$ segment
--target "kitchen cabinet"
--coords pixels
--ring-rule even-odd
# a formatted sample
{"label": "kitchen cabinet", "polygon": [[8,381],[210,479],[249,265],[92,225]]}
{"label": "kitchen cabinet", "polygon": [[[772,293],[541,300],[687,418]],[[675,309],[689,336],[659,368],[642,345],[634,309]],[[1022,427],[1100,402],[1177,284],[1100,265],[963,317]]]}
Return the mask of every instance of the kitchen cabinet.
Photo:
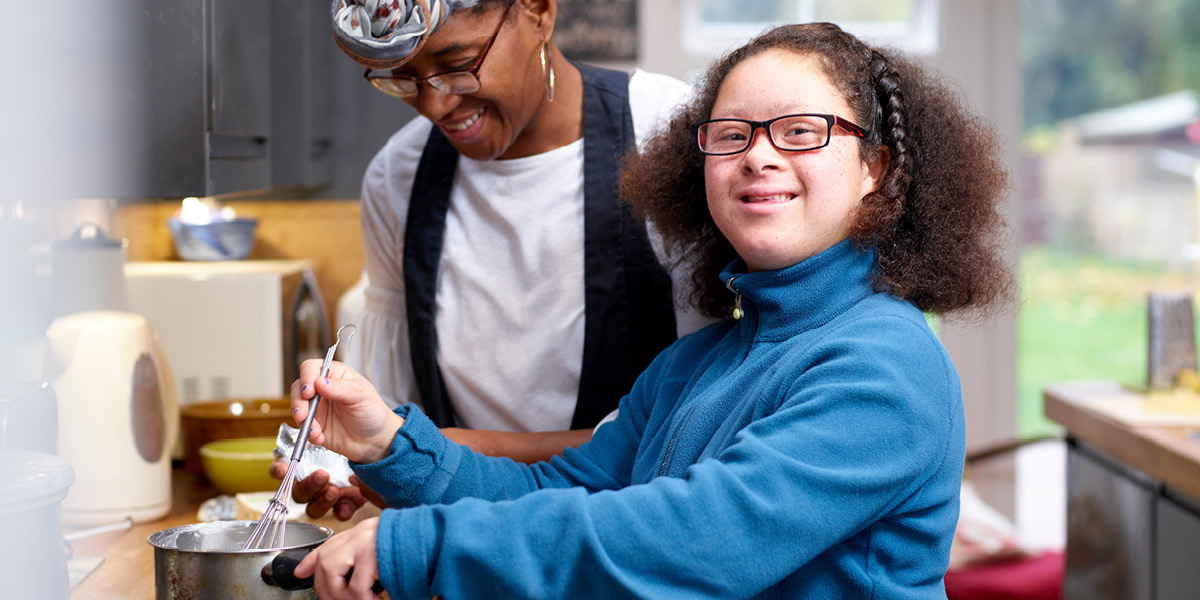
{"label": "kitchen cabinet", "polygon": [[1063,592],[1063,599],[1112,600],[1149,600],[1153,599],[1151,561],[1153,542],[1155,497],[1153,481],[1141,474],[1121,467],[1080,444],[1068,444],[1068,511],[1066,565]]}
{"label": "kitchen cabinet", "polygon": [[270,16],[266,0],[59,0],[53,11],[80,25],[65,37],[50,39],[21,19],[8,19],[0,28],[0,51],[13,59],[0,72],[10,93],[0,101],[5,127],[3,157],[13,168],[0,177],[0,200],[203,196],[269,187],[270,78]]}
{"label": "kitchen cabinet", "polygon": [[1177,600],[1198,598],[1196,573],[1200,571],[1200,417],[1142,410],[1142,397],[1113,382],[1082,382],[1047,386],[1045,393],[1045,414],[1066,428],[1068,442],[1066,567],[1063,590],[1063,599],[1119,599]]}
{"label": "kitchen cabinet", "polygon": [[[195,138],[200,151],[174,156],[174,169],[169,163],[158,181],[157,193],[148,195],[175,196],[198,195],[209,196],[243,190],[264,189],[270,186],[270,50],[272,23],[267,0],[182,0],[175,2],[165,2],[170,10],[156,11],[158,22],[151,24],[152,30],[163,30],[168,20],[177,21],[179,12],[194,11],[197,5],[203,9],[199,19],[187,22],[192,46],[188,54],[179,56],[176,64],[163,66],[170,70],[164,77],[199,78],[206,89],[201,93],[206,105],[198,113],[184,114],[192,124],[183,135]],[[191,98],[178,98],[181,108],[191,104]],[[156,47],[165,47],[171,41],[162,40]]]}
{"label": "kitchen cabinet", "polygon": [[1063,599],[1097,600],[1195,600],[1199,597],[1195,575],[1200,569],[1200,503],[1163,486],[1143,473],[1125,468],[1079,442],[1068,446],[1068,532]]}
{"label": "kitchen cabinet", "polygon": [[332,84],[337,50],[330,33],[329,6],[321,2],[297,2],[293,0],[270,0],[270,11],[273,16],[270,55],[270,75],[271,113],[270,117],[271,183],[273,188],[322,186],[330,183],[333,175],[334,90]]}
{"label": "kitchen cabinet", "polygon": [[327,185],[314,191],[313,195],[322,198],[357,198],[360,193],[362,177],[371,159],[401,127],[417,116],[415,109],[403,102],[376,89],[363,78],[364,69],[344,54],[332,39],[331,25],[326,16],[317,28],[321,30],[316,48],[328,53],[333,66],[330,79],[322,84],[331,97],[326,100],[332,104],[327,117],[333,121],[332,178]]}
{"label": "kitchen cabinet", "polygon": [[1156,600],[1194,600],[1200,596],[1196,576],[1200,569],[1200,507],[1189,498],[1173,494],[1168,490],[1164,497],[1158,499],[1155,513],[1157,522],[1155,530],[1156,537],[1154,554],[1156,565],[1154,576],[1156,591]]}
{"label": "kitchen cabinet", "polygon": [[362,79],[362,68],[343,55],[332,40],[327,3],[285,0],[59,0],[54,12],[84,24],[62,39],[48,40],[41,30],[20,19],[0,20],[0,54],[23,59],[0,61],[0,76],[7,90],[0,99],[0,202],[80,198],[146,199],[250,193],[283,197],[356,197],[366,162],[394,131],[416,113],[406,105],[375,90]]}

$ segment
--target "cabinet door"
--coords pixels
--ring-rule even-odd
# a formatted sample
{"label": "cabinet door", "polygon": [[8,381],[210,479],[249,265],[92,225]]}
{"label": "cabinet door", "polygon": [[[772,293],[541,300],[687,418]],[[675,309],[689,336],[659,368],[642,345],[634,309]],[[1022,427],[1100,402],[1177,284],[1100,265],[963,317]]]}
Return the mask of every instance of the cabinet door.
{"label": "cabinet door", "polygon": [[266,0],[210,0],[211,78],[210,100],[211,104],[210,131],[216,134],[263,138],[267,136],[270,127],[268,101],[270,90],[270,66],[269,53],[271,29]]}
{"label": "cabinet door", "polygon": [[1200,517],[1193,502],[1190,508],[1167,497],[1161,497],[1157,500],[1155,555],[1155,587],[1157,600],[1195,600],[1200,598],[1200,541]]}
{"label": "cabinet door", "polygon": [[208,108],[206,128],[208,139],[208,195],[270,188],[269,134],[270,130],[270,47],[271,23],[267,0],[208,0],[206,22],[210,44],[207,58]]}
{"label": "cabinet door", "polygon": [[[324,198],[354,198],[359,196],[363,175],[370,161],[396,131],[417,116],[417,112],[408,104],[377,90],[363,78],[364,68],[345,55],[334,42],[329,31],[325,30],[315,51],[323,51],[330,63],[330,79],[323,84],[331,107],[327,113],[329,121],[322,125],[330,128],[333,142],[331,157],[333,173],[330,185],[320,193]],[[324,17],[324,27],[331,27],[328,16]]]}
{"label": "cabinet door", "polygon": [[1154,521],[1155,495],[1153,482],[1143,475],[1122,468],[1078,443],[1068,448],[1068,515],[1066,565],[1063,593],[1064,600],[1152,600],[1152,536]]}
{"label": "cabinet door", "polygon": [[322,186],[329,183],[332,175],[333,117],[333,97],[332,64],[336,47],[332,40],[329,6],[315,2],[297,4],[295,0],[270,0],[272,20],[271,59],[271,181],[274,188],[297,186]]}

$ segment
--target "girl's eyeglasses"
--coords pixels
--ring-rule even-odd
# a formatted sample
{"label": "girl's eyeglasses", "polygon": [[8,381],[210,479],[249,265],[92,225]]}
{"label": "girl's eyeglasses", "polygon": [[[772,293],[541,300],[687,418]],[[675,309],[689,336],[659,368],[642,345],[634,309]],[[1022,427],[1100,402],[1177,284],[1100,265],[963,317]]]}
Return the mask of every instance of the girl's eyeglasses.
{"label": "girl's eyeglasses", "polygon": [[755,121],[740,119],[715,119],[699,123],[693,127],[701,153],[708,155],[729,155],[741,153],[750,147],[756,129],[764,128],[772,145],[782,151],[798,152],[818,149],[828,145],[835,124],[855,137],[866,137],[870,133],[863,128],[843,118],[829,114],[791,114],[764,121]]}

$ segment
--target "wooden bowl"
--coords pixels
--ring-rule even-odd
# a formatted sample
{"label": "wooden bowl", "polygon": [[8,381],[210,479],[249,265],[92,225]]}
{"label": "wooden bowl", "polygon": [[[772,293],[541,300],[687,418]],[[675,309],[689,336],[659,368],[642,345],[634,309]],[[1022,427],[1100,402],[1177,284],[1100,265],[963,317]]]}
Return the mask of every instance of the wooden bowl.
{"label": "wooden bowl", "polygon": [[290,399],[286,397],[248,398],[215,400],[184,404],[181,408],[181,424],[183,437],[185,466],[189,472],[202,476],[203,472],[199,451],[200,447],[209,442],[224,439],[263,437],[275,438],[282,423],[291,423],[291,412]]}

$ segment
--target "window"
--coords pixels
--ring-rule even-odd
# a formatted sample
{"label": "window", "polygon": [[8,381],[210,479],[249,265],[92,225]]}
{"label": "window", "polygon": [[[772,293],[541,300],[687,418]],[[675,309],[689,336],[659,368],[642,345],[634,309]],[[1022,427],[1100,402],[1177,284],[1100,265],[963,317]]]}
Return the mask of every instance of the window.
{"label": "window", "polygon": [[929,55],[937,50],[938,0],[744,0],[737,2],[726,0],[684,0],[684,43],[688,53],[704,56],[714,56],[729,48],[740,44],[772,25],[785,22],[831,21],[862,38],[899,47],[913,53]]}
{"label": "window", "polygon": [[1056,427],[1042,416],[1042,387],[1047,383],[1074,380],[1112,380],[1131,385],[1146,385],[1148,352],[1147,297],[1152,292],[1195,292],[1200,280],[1197,270],[1200,191],[1200,67],[1194,59],[1200,49],[1200,0],[1151,0],[1143,2],[1064,0],[1022,0],[1021,23],[1025,126],[1022,167],[1020,279],[1023,304],[1019,317],[1019,431],[1030,436]]}

